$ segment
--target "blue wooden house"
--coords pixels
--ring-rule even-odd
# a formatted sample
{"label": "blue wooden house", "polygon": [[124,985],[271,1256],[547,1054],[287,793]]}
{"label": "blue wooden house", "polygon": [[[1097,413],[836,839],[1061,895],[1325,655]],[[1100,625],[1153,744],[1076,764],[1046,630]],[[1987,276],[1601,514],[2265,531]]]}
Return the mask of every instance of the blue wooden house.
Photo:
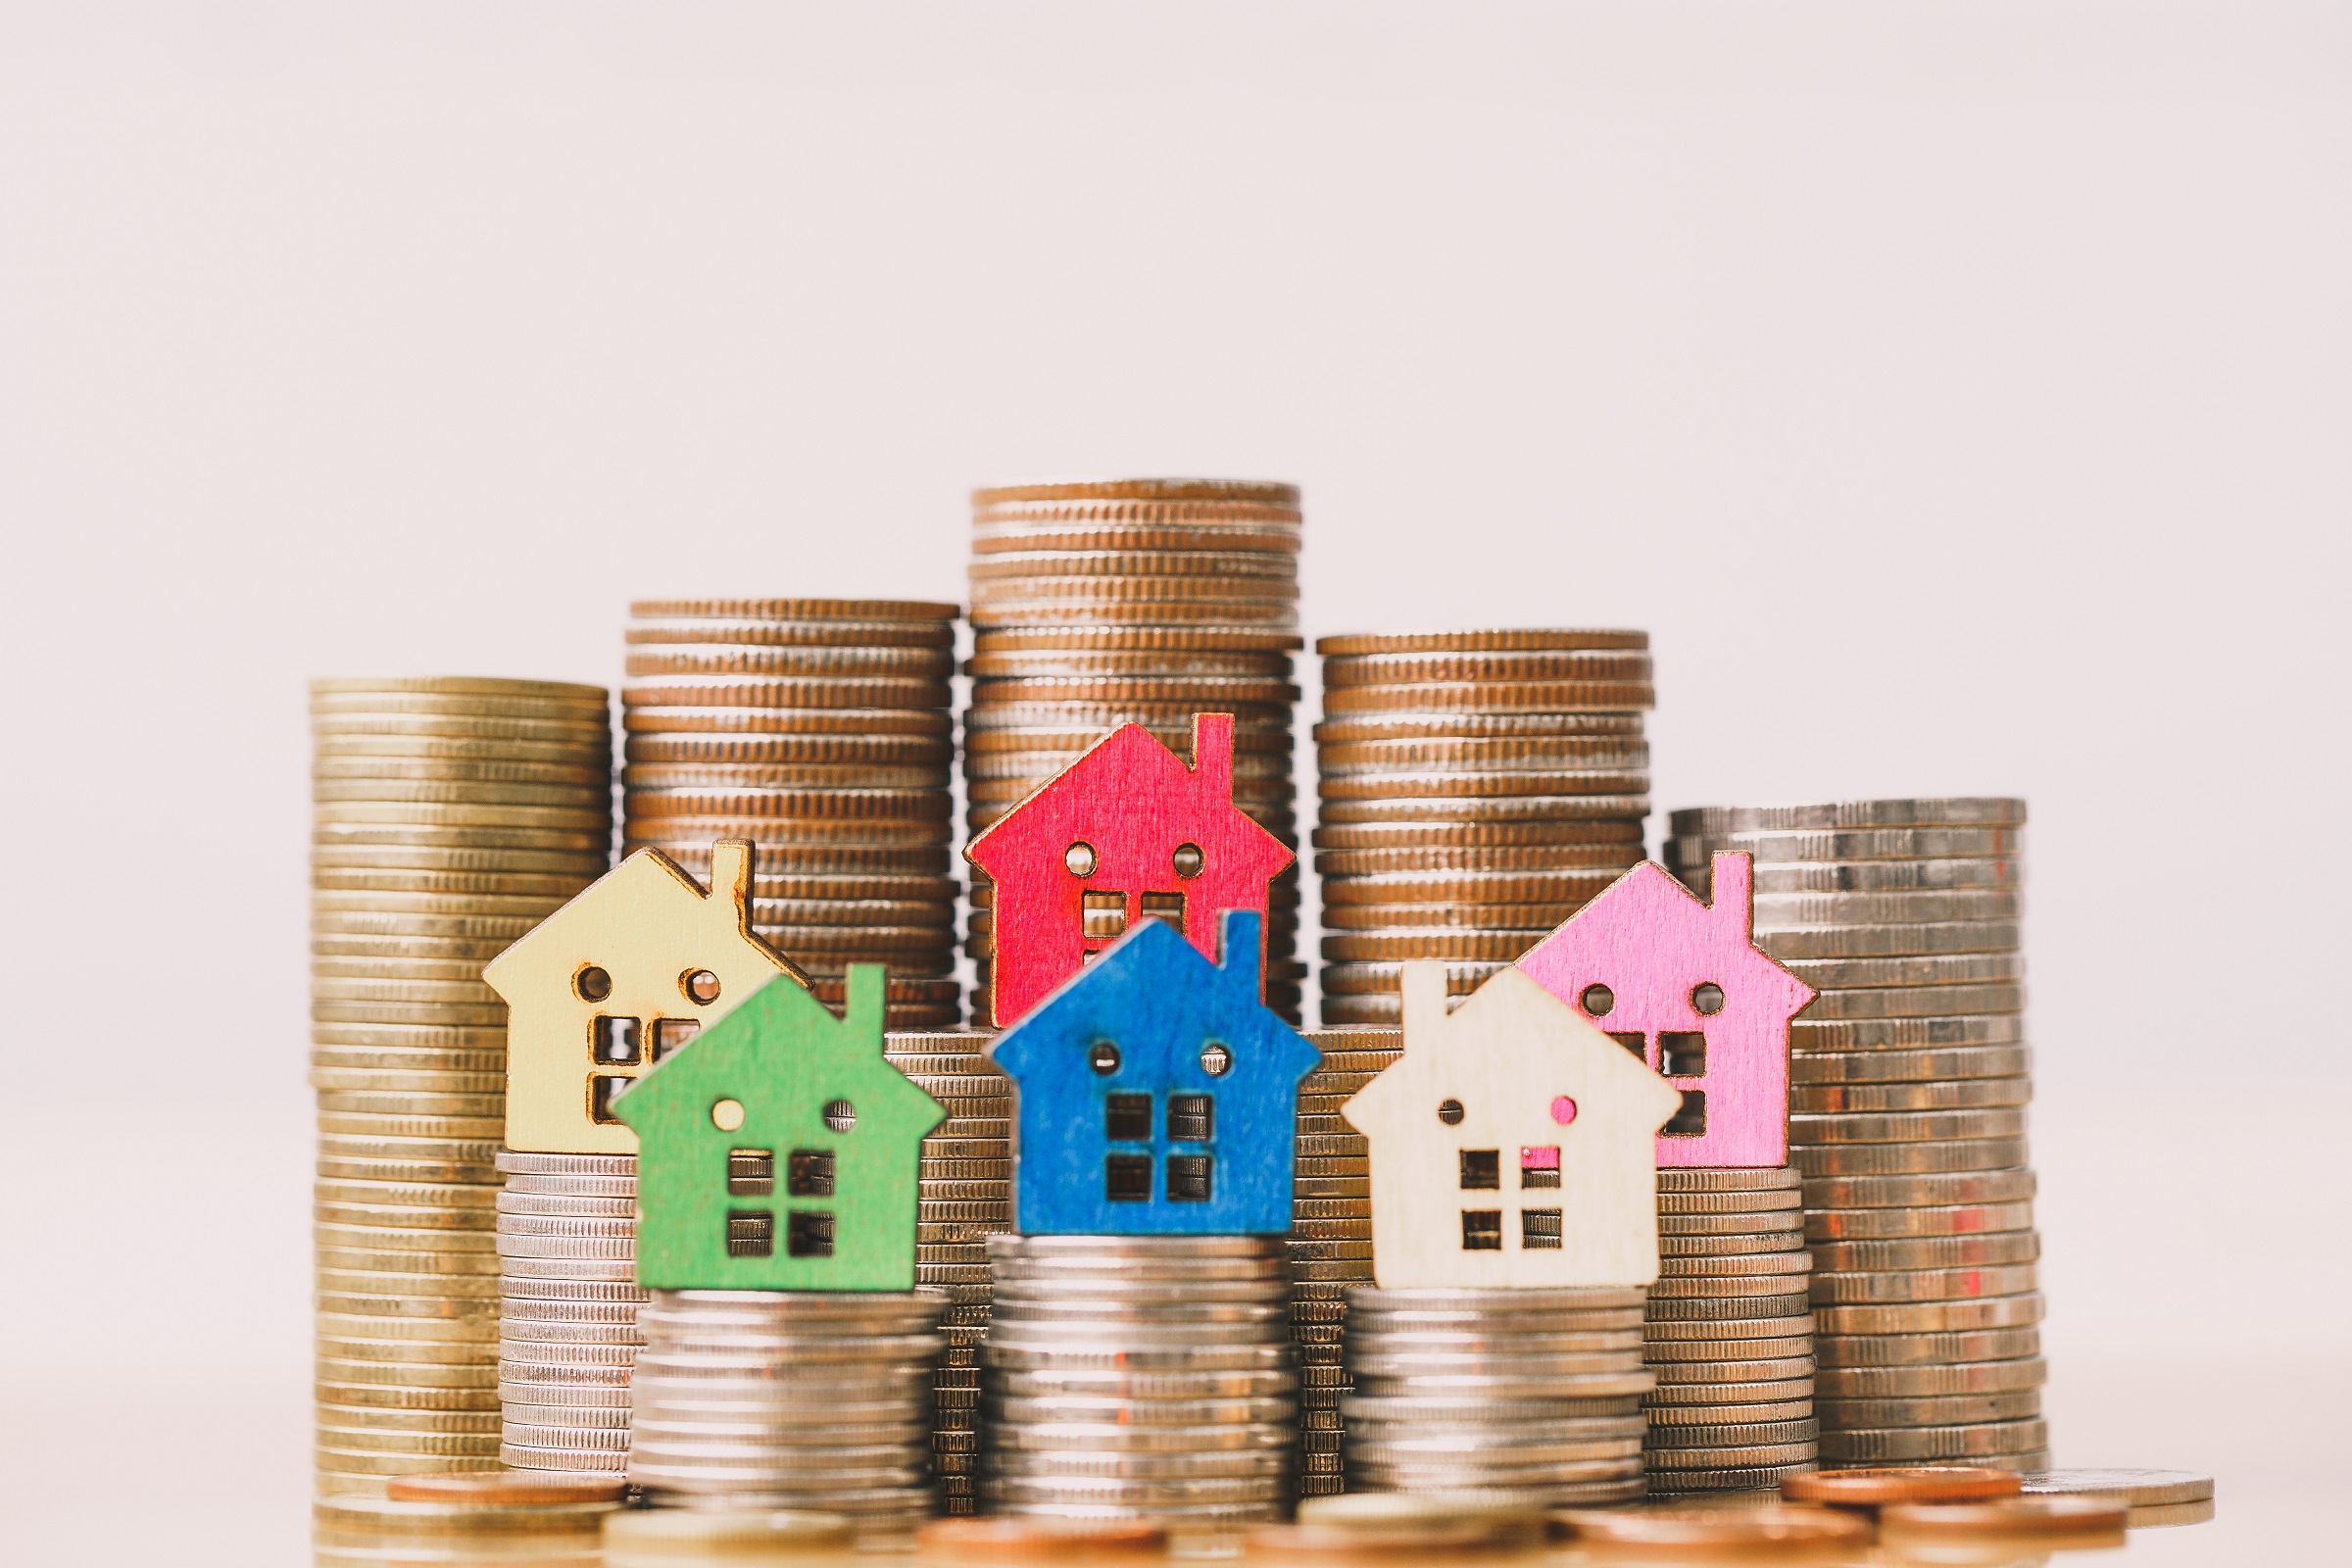
{"label": "blue wooden house", "polygon": [[1222,914],[1222,964],[1212,963],[1167,922],[1147,919],[1064,983],[994,1043],[990,1054],[1017,1088],[1015,1225],[1023,1234],[1281,1234],[1291,1230],[1298,1089],[1320,1053],[1260,1002],[1261,915],[1233,909]]}

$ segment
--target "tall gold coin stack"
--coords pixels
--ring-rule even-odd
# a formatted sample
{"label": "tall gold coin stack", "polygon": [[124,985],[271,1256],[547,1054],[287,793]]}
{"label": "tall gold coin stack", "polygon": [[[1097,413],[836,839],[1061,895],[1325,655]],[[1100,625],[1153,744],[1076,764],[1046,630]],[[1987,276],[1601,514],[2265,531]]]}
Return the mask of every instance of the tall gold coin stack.
{"label": "tall gold coin stack", "polygon": [[1673,813],[1668,859],[1703,895],[1711,852],[1737,849],[1754,856],[1755,941],[1821,993],[1791,1026],[1790,1159],[1804,1173],[1804,1217],[1811,1252],[1821,1460],[1830,1466],[1952,1461],[2033,1470],[2048,1463],[2038,1326],[2042,1311],[2024,1118],[2031,1096],[2019,927],[2025,802],[1999,797],[1694,809]]}
{"label": "tall gold coin stack", "polygon": [[1401,1055],[1401,1036],[1396,1029],[1329,1028],[1307,1032],[1323,1059],[1300,1085],[1297,1122],[1294,1226],[1290,1238],[1292,1337],[1299,1367],[1300,1446],[1299,1493],[1305,1496],[1328,1495],[1346,1491],[1341,1401],[1353,1388],[1346,1357],[1348,1291],[1373,1283],[1368,1141],[1343,1118],[1339,1107]]}
{"label": "tall gold coin stack", "polygon": [[980,1353],[988,1336],[993,1295],[986,1238],[1011,1229],[1011,1085],[982,1049],[993,1036],[974,1032],[894,1033],[885,1037],[885,1057],[949,1110],[949,1117],[923,1141],[919,1168],[917,1281],[922,1290],[944,1293],[948,1302],[940,1324],[945,1346],[935,1373],[932,1442],[933,1464],[945,1513],[959,1515],[975,1512]]}
{"label": "tall gold coin stack", "polygon": [[624,688],[624,853],[651,845],[707,879],[712,841],[736,838],[755,842],[754,929],[810,976],[815,994],[838,1011],[848,963],[884,962],[889,966],[888,1024],[896,1029],[952,1026],[962,1020],[953,931],[957,884],[951,874],[952,697],[956,606],[895,601],[796,599],[655,601],[633,604]]}
{"label": "tall gold coin stack", "polygon": [[[1196,712],[1234,714],[1234,801],[1241,809],[1292,847],[1298,844],[1292,750],[1299,533],[1299,492],[1289,484],[1219,480],[1129,480],[1001,488],[975,492],[971,595],[975,637],[964,743],[968,828],[974,836],[1119,724],[1136,721],[1188,760]],[[1299,890],[1295,866],[1273,884],[1267,922],[1266,1001],[1297,1023],[1305,967],[1296,958]],[[975,872],[969,941],[985,1000],[992,941],[989,881]],[[1113,923],[1095,925],[1095,935],[1116,936]],[[1120,922],[1124,913],[1109,910],[1094,921]]]}
{"label": "tall gold coin stack", "polygon": [[421,678],[314,681],[313,1082],[318,1094],[318,1159],[316,1191],[318,1488],[321,1494],[380,1492],[387,1476],[483,1468],[499,1455],[497,1149],[504,1131],[507,1007],[479,978],[482,965],[609,867],[611,841],[611,748],[608,695],[602,688],[519,680]]}
{"label": "tall gold coin stack", "polygon": [[1320,807],[1313,838],[1323,902],[1322,1020],[1326,1025],[1397,1023],[1399,965],[1405,959],[1446,959],[1449,995],[1463,996],[1529,949],[1642,858],[1648,783],[1642,713],[1654,704],[1646,632],[1525,629],[1324,638],[1324,719],[1317,727]]}

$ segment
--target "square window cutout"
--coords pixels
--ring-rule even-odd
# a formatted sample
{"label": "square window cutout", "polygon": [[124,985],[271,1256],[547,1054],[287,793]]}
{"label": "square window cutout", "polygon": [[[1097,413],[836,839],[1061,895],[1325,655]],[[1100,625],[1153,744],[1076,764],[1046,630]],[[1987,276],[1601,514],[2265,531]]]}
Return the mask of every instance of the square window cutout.
{"label": "square window cutout", "polygon": [[1702,1031],[1666,1031],[1659,1034],[1660,1074],[1669,1077],[1703,1077],[1707,1073],[1706,1041]]}
{"label": "square window cutout", "polygon": [[1152,1197],[1152,1161],[1151,1155],[1131,1154],[1111,1154],[1104,1159],[1106,1200],[1115,1202],[1149,1202]]}
{"label": "square window cutout", "polygon": [[1465,1190],[1498,1190],[1500,1186],[1499,1175],[1499,1151],[1492,1150],[1475,1151],[1464,1150],[1459,1152],[1459,1186]]}
{"label": "square window cutout", "polygon": [[1462,1215],[1462,1249],[1472,1250],[1501,1250],[1502,1217],[1499,1210],[1463,1210]]}
{"label": "square window cutout", "polygon": [[726,1216],[726,1247],[729,1257],[765,1257],[773,1255],[774,1224],[772,1214],[761,1211],[729,1211]]}
{"label": "square window cutout", "polygon": [[829,1257],[834,1253],[835,1216],[829,1211],[794,1210],[788,1214],[788,1255],[795,1257]]}
{"label": "square window cutout", "polygon": [[1521,1188],[1526,1189],[1556,1189],[1561,1186],[1560,1152],[1557,1146],[1522,1147],[1520,1153]]}
{"label": "square window cutout", "polygon": [[772,1151],[739,1149],[728,1152],[727,1189],[730,1196],[768,1196],[774,1192],[775,1160]]}
{"label": "square window cutout", "polygon": [[835,1153],[830,1150],[797,1150],[790,1152],[788,1168],[788,1194],[793,1197],[826,1197],[835,1195]]}
{"label": "square window cutout", "polygon": [[1206,1202],[1212,1200],[1212,1156],[1197,1154],[1171,1154],[1167,1161],[1167,1199],[1173,1202]]}
{"label": "square window cutout", "polygon": [[1521,1209],[1522,1248],[1526,1250],[1558,1250],[1562,1248],[1562,1209]]}
{"label": "square window cutout", "polygon": [[1152,1097],[1145,1094],[1116,1093],[1106,1097],[1104,1137],[1111,1142],[1150,1142],[1152,1137]]}

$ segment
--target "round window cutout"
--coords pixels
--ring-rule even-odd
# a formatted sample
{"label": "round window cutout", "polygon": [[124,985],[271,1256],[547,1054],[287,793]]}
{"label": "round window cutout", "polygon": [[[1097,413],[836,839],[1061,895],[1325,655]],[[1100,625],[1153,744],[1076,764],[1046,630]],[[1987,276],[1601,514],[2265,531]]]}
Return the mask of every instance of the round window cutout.
{"label": "round window cutout", "polygon": [[1198,845],[1189,842],[1178,845],[1172,854],[1172,863],[1175,874],[1181,878],[1189,879],[1199,876],[1204,867],[1204,854]]}
{"label": "round window cutout", "polygon": [[1595,983],[1586,987],[1579,998],[1581,1006],[1590,1016],[1596,1017],[1606,1016],[1613,1008],[1615,1000],[1613,992],[1606,984]]}
{"label": "round window cutout", "polygon": [[1577,1102],[1571,1098],[1562,1095],[1550,1101],[1549,1111],[1552,1120],[1558,1125],[1566,1125],[1574,1121],[1578,1112]]}
{"label": "round window cutout", "polygon": [[1438,1117],[1443,1124],[1449,1126],[1459,1125],[1464,1119],[1465,1109],[1458,1100],[1448,1099],[1441,1102],[1438,1108]]}
{"label": "round window cutout", "polygon": [[1081,841],[1072,843],[1065,852],[1065,866],[1071,874],[1082,878],[1091,876],[1098,866],[1098,858],[1093,846]]}
{"label": "round window cutout", "polygon": [[601,967],[591,965],[580,970],[575,977],[575,992],[582,1000],[593,1003],[605,1001],[611,995],[612,987],[609,973]]}
{"label": "round window cutout", "polygon": [[699,969],[682,976],[682,987],[686,996],[697,1004],[708,1005],[718,1000],[721,990],[720,981],[714,973],[707,969]]}
{"label": "round window cutout", "polygon": [[718,1100],[711,1108],[710,1115],[712,1123],[719,1131],[732,1132],[739,1130],[744,1124],[746,1117],[745,1106],[738,1101],[730,1098]]}
{"label": "round window cutout", "polygon": [[1725,993],[1720,986],[1712,982],[1705,982],[1695,987],[1690,994],[1690,1004],[1699,1014],[1711,1016],[1721,1011],[1725,1004]]}
{"label": "round window cutout", "polygon": [[1107,1076],[1118,1071],[1121,1061],[1121,1054],[1116,1045],[1108,1041],[1098,1041],[1089,1048],[1088,1064],[1097,1075]]}
{"label": "round window cutout", "polygon": [[848,1133],[856,1124],[857,1116],[853,1103],[845,1099],[836,1099],[826,1103],[821,1114],[826,1125],[835,1133]]}
{"label": "round window cutout", "polygon": [[1227,1047],[1217,1041],[1210,1041],[1204,1044],[1200,1054],[1200,1059],[1202,1070],[1211,1077],[1221,1076],[1229,1070],[1232,1062],[1232,1054]]}

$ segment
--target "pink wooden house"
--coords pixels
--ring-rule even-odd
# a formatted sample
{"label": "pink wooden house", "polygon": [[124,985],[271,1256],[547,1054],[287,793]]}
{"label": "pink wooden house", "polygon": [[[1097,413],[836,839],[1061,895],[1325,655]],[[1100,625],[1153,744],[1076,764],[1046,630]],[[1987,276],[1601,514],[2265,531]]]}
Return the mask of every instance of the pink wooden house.
{"label": "pink wooden house", "polygon": [[1220,915],[1227,910],[1266,911],[1270,880],[1294,860],[1294,853],[1231,803],[1233,720],[1230,714],[1196,714],[1191,767],[1142,726],[1129,723],[1112,731],[972,841],[965,856],[994,880],[991,1013],[997,1027],[1008,1026],[1142,918],[1160,917],[1175,925],[1210,962],[1219,962]]}
{"label": "pink wooden house", "polygon": [[1660,1166],[1779,1166],[1787,1158],[1788,1047],[1790,1019],[1814,999],[1814,991],[1752,943],[1751,859],[1743,853],[1717,853],[1712,861],[1713,905],[1703,903],[1658,865],[1646,861],[1629,871],[1519,959],[1516,966],[1642,1059],[1683,1094],[1683,1107],[1658,1135],[1656,1158]]}

